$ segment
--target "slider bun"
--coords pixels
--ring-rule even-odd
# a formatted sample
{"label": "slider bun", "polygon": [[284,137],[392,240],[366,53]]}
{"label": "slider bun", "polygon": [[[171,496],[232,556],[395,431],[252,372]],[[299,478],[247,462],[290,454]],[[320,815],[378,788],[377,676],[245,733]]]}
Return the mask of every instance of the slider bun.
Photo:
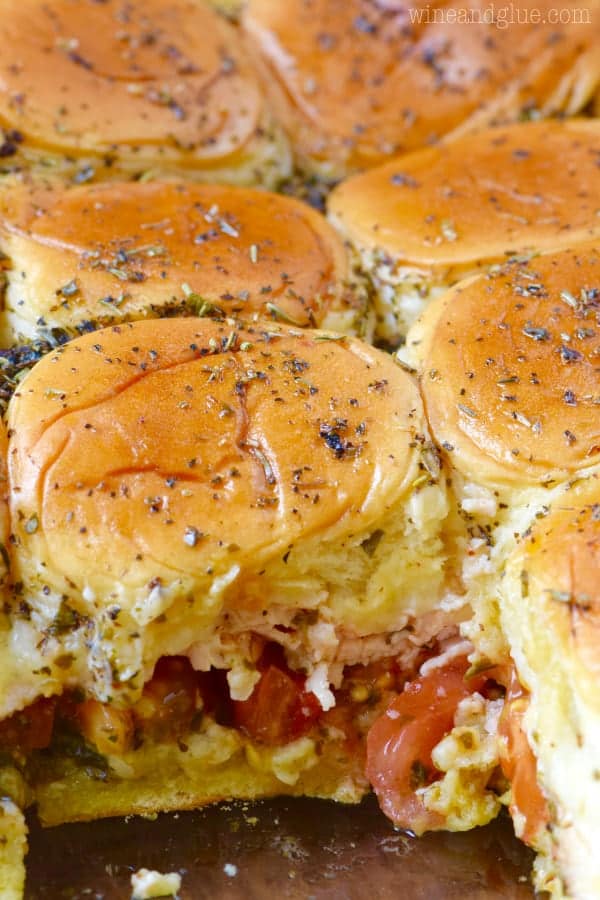
{"label": "slider bun", "polygon": [[[47,355],[30,371],[11,400],[8,413],[13,569],[32,608],[27,652],[44,654],[45,664],[65,647],[47,636],[57,634],[57,614],[67,604],[72,627],[64,637],[74,659],[72,672],[61,673],[105,698],[119,680],[134,693],[143,685],[132,673],[150,674],[157,657],[183,652],[192,642],[212,635],[222,613],[240,612],[261,622],[270,611],[318,609],[329,621],[362,635],[400,628],[403,615],[417,616],[436,607],[443,590],[445,554],[439,538],[446,507],[444,490],[438,483],[416,383],[387,355],[357,341],[328,334],[259,325],[245,329],[206,319],[144,320],[86,335]],[[362,544],[377,529],[376,544],[368,553]],[[90,638],[89,627],[103,634],[99,643]],[[40,631],[47,637],[39,651]]]}
{"label": "slider bun", "polygon": [[444,281],[518,251],[559,249],[592,236],[600,236],[600,222],[597,215],[598,155],[600,151],[600,121],[577,119],[569,121],[540,121],[487,130],[395,159],[373,170],[343,182],[330,195],[329,212],[345,236],[357,247],[381,251],[399,264],[416,268],[434,281]]}
{"label": "slider bun", "polygon": [[91,4],[82,0],[59,0],[48,7],[33,0],[4,0],[0,30],[3,52],[0,67],[0,115],[5,131],[3,164],[9,169],[33,165],[37,176],[83,179],[131,176],[154,170],[184,172],[190,177],[246,183],[272,181],[288,170],[288,154],[266,111],[262,94],[234,28],[208,4],[194,0],[136,0],[125,7],[117,0]]}
{"label": "slider bun", "polygon": [[[522,568],[524,585],[518,593],[526,606],[534,606],[540,621],[544,620],[550,629],[555,648],[570,671],[578,694],[600,714],[600,698],[597,693],[600,676],[600,657],[598,653],[600,634],[600,587],[598,579],[600,568],[600,483],[595,476],[562,494],[555,502],[550,514],[539,522],[523,540],[510,565],[512,573],[517,565]],[[532,632],[526,635],[529,665],[543,672],[543,648],[536,648],[537,635]]]}
{"label": "slider bun", "polygon": [[24,816],[20,809],[9,798],[5,797],[0,800],[0,882],[3,900],[22,900],[25,884],[25,870],[24,859],[27,849],[27,828]]}
{"label": "slider bun", "polygon": [[421,383],[429,422],[436,441],[447,449],[453,466],[480,483],[521,486],[567,478],[600,462],[600,371],[598,364],[600,337],[597,320],[600,297],[600,251],[594,244],[532,258],[529,262],[513,260],[485,275],[463,281],[431,304],[407,337],[408,350],[421,371]]}
{"label": "slider bun", "polygon": [[[600,836],[600,782],[598,778],[598,760],[600,752],[600,701],[598,696],[600,623],[600,594],[598,576],[600,568],[600,484],[595,476],[560,496],[547,518],[540,519],[525,537],[509,561],[500,592],[502,622],[521,681],[532,694],[526,722],[530,743],[537,756],[540,782],[549,802],[552,827],[540,849],[552,857],[564,880],[567,896],[586,898],[600,895],[600,864],[596,850]],[[553,870],[552,861],[538,862],[540,890],[546,888],[547,869]]]}
{"label": "slider bun", "polygon": [[[0,419],[0,549],[8,546],[9,542],[10,528],[9,505],[9,493],[7,467],[7,460],[8,440],[6,428],[4,421]],[[0,584],[2,584],[6,573],[6,562],[4,554],[0,553]]]}
{"label": "slider bun", "polygon": [[212,305],[228,315],[287,317],[299,326],[324,323],[343,330],[359,325],[360,302],[347,287],[348,270],[343,244],[323,217],[303,203],[287,197],[230,186],[124,182],[82,186],[68,190],[11,190],[0,201],[0,246],[8,260],[4,318],[7,341],[16,336],[32,337],[43,328],[73,328],[85,322],[104,323],[150,315],[187,314]]}
{"label": "slider bun", "polygon": [[373,170],[345,181],[329,197],[329,217],[360,256],[363,268],[373,280],[378,297],[379,329],[385,336],[404,331],[432,295],[492,262],[503,261],[507,254],[536,250],[560,249],[600,234],[597,197],[599,183],[600,121],[577,120],[528,123],[488,130],[392,160]]}
{"label": "slider bun", "polygon": [[252,743],[238,731],[211,725],[203,732],[190,736],[183,753],[174,742],[132,752],[121,765],[138,764],[139,770],[122,779],[112,774],[102,781],[83,766],[63,761],[63,770],[36,787],[36,809],[43,826],[53,826],[67,822],[92,820],[112,816],[144,815],[171,810],[193,809],[224,800],[248,800],[282,795],[318,797],[344,803],[358,803],[368,790],[361,753],[351,755],[343,741],[322,739],[318,743],[306,737],[273,751]]}
{"label": "slider bun", "polygon": [[[529,110],[575,114],[593,94],[599,81],[597,5],[590,7],[591,22],[583,25],[549,25],[525,23],[525,15],[532,7],[539,18],[541,4],[528,2],[520,7],[521,21],[493,33],[489,21],[464,23],[449,16],[469,13],[458,3],[439,9],[416,7],[426,18],[417,26],[410,20],[405,3],[391,8],[362,0],[287,0],[249,0],[241,19],[275,109],[288,132],[300,165],[335,179],[355,170],[373,166],[392,154],[425,146],[460,127],[471,130],[493,122],[512,120]],[[482,0],[470,12],[489,17],[489,5]],[[441,13],[448,21],[426,21]],[[550,0],[541,3],[542,13],[551,8]]]}
{"label": "slider bun", "polygon": [[0,601],[3,607],[0,613],[0,657],[3,663],[2,667],[3,671],[0,675],[0,684],[3,689],[1,693],[11,689],[6,687],[7,673],[10,666],[5,652],[3,631],[10,625],[5,610],[8,597],[9,573],[9,560],[8,549],[10,542],[10,534],[11,530],[9,504],[9,491],[7,467],[8,443],[7,431],[4,421],[0,418]]}
{"label": "slider bun", "polygon": [[[23,708],[43,696],[49,696],[60,691],[60,682],[49,672],[24,670],[22,654],[13,642],[14,633],[11,629],[11,619],[7,613],[13,593],[14,572],[11,572],[9,551],[11,540],[11,530],[7,465],[8,451],[8,437],[4,421],[0,418],[0,602],[2,606],[0,613],[0,720],[15,711]],[[0,885],[11,884],[3,867],[9,872],[12,864],[12,836],[19,835],[20,821],[15,809],[11,811],[0,799]],[[7,782],[0,769],[0,794],[11,796],[21,804],[22,798],[14,796],[13,791],[7,790]],[[23,600],[22,595],[17,592],[15,596],[17,605]],[[7,834],[8,844],[3,842]],[[17,840],[17,854],[19,845]]]}

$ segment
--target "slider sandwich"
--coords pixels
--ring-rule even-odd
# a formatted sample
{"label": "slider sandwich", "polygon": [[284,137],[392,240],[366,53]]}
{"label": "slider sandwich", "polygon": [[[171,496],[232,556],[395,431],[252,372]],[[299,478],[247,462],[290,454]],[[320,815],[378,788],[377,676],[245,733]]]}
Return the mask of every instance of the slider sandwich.
{"label": "slider sandwich", "polygon": [[490,4],[485,0],[467,5],[460,0],[442,4],[349,0],[248,0],[241,18],[252,53],[275,112],[288,133],[297,162],[305,170],[333,180],[380,163],[392,154],[416,150],[458,130],[470,132],[485,125],[559,113],[574,115],[594,96],[600,77],[600,9],[596,0],[583,7],[568,3],[560,9],[562,24],[551,24],[557,13],[550,1],[521,3],[517,16],[506,17],[507,8],[498,8],[496,21],[490,21]]}
{"label": "slider sandwich", "polygon": [[[556,897],[590,900],[599,895],[600,874],[593,847],[600,830],[597,771],[600,747],[595,694],[598,665],[595,649],[600,503],[600,256],[597,241],[566,250],[508,262],[460,284],[432,303],[409,333],[403,354],[418,370],[429,426],[442,454],[455,507],[464,522],[468,538],[462,557],[462,581],[475,616],[462,626],[462,636],[474,643],[469,676],[499,690],[492,710],[488,709],[487,735],[496,733],[496,756],[509,789],[501,800],[509,805],[517,835],[537,850],[536,883]],[[433,750],[433,760],[440,766],[460,744],[457,730]],[[457,720],[469,712],[459,706]]]}
{"label": "slider sandwich", "polygon": [[598,773],[600,734],[598,699],[599,660],[598,651],[598,575],[600,568],[600,483],[595,478],[573,487],[523,536],[509,561],[498,591],[503,631],[517,673],[508,704],[511,727],[506,733],[507,749],[525,738],[531,750],[521,750],[515,767],[511,810],[516,832],[539,851],[535,869],[537,887],[556,897],[564,896],[592,900],[600,895],[600,866],[596,852],[600,831],[600,791]]}
{"label": "slider sandwich", "polygon": [[353,250],[374,288],[378,336],[392,342],[398,341],[429,302],[464,277],[515,256],[538,251],[557,250],[600,235],[597,200],[600,189],[600,122],[581,119],[564,122],[551,121],[521,124],[487,130],[394,159],[369,172],[345,181],[330,195],[329,216]]}
{"label": "slider sandwich", "polygon": [[152,316],[197,315],[234,315],[250,320],[259,316],[300,326],[314,325],[363,334],[369,330],[365,290],[352,274],[342,242],[325,219],[308,206],[292,198],[244,188],[175,182],[111,183],[50,190],[24,187],[6,191],[0,198],[0,247],[4,277],[4,306],[0,317],[5,345],[57,332],[71,334],[105,324]]}
{"label": "slider sandwich", "polygon": [[51,181],[80,183],[117,178],[152,178],[162,174],[184,175],[193,180],[272,185],[289,172],[290,160],[287,144],[266,105],[264,96],[235,27],[203,0],[136,0],[126,3],[121,0],[59,0],[49,5],[32,0],[1,0],[0,39],[3,49],[0,71],[1,171]]}
{"label": "slider sandwich", "polygon": [[[27,849],[27,830],[23,810],[31,800],[22,777],[14,767],[3,765],[0,780],[0,894],[3,900],[21,900],[25,875],[24,859]],[[7,548],[9,544],[10,525],[6,463],[7,459],[7,435],[4,423],[0,422],[0,588],[4,599],[8,594],[9,571]],[[8,699],[12,691],[19,691],[19,671],[18,660],[8,651],[10,626],[7,610],[3,609],[0,615],[0,656],[2,663],[0,670],[0,693]]]}
{"label": "slider sandwich", "polygon": [[36,806],[43,824],[192,807],[224,798],[248,798],[290,793],[357,802],[370,786],[365,773],[368,731],[390,701],[427,661],[431,672],[442,661],[464,670],[465,642],[458,637],[458,625],[467,615],[454,565],[454,536],[445,480],[430,440],[416,383],[391,357],[361,342],[332,332],[300,330],[263,321],[243,328],[231,320],[177,318],[126,323],[80,337],[44,357],[20,383],[7,411],[10,587],[6,594],[10,625],[3,657],[6,684],[0,692],[0,746],[4,752],[3,784],[14,782]]}

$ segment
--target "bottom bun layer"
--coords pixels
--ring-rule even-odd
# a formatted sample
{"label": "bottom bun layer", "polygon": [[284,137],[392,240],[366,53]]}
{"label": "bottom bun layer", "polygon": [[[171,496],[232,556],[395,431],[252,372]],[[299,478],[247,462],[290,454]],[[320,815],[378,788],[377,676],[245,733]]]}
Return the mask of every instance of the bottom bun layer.
{"label": "bottom bun layer", "polygon": [[117,776],[114,771],[107,773],[63,759],[57,766],[63,769],[62,773],[47,771],[50,780],[38,783],[35,790],[40,821],[45,826],[108,817],[191,809],[225,800],[250,800],[281,795],[314,797],[346,803],[358,803],[369,789],[361,754],[353,754],[344,749],[338,740],[320,744],[307,736],[276,750],[266,750],[245,742],[234,731],[213,724],[207,731],[192,738],[186,746],[158,745],[144,752],[145,759],[140,770]]}
{"label": "bottom bun layer", "polygon": [[0,897],[4,900],[19,900],[23,895],[25,876],[24,856],[27,850],[27,829],[23,814],[11,800],[4,798],[0,800]]}

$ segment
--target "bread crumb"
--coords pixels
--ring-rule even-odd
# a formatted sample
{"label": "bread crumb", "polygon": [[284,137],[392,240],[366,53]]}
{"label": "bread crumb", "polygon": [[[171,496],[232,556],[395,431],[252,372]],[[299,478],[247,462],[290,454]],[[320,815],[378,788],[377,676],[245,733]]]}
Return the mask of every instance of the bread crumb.
{"label": "bread crumb", "polygon": [[181,876],[177,873],[163,873],[156,871],[143,868],[131,875],[132,895],[133,900],[152,900],[152,898],[169,897],[175,897],[178,893],[181,887]]}

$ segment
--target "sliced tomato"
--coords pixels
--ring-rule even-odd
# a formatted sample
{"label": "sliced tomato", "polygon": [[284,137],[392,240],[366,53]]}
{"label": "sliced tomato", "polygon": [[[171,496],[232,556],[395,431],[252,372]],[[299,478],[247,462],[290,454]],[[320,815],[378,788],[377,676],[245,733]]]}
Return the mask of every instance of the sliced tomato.
{"label": "sliced tomato", "polygon": [[504,774],[511,784],[511,797],[510,811],[520,826],[518,836],[527,844],[534,845],[540,833],[550,820],[548,805],[539,785],[536,758],[529,743],[523,724],[523,720],[529,704],[528,695],[519,682],[516,674],[513,670],[499,724],[499,735],[505,739],[501,746],[501,766]]}
{"label": "sliced tomato", "polygon": [[7,750],[16,750],[27,752],[48,747],[52,738],[57,698],[41,698],[23,710],[14,714],[0,723],[0,747]]}
{"label": "sliced tomato", "polygon": [[432,750],[453,727],[455,712],[460,701],[481,688],[486,680],[481,675],[466,681],[464,677],[468,664],[466,658],[462,657],[410,682],[375,722],[368,733],[366,773],[382,809],[397,826],[417,834],[445,827],[443,816],[426,809],[417,789],[433,782],[440,774],[433,764],[431,757]]}
{"label": "sliced tomato", "polygon": [[268,649],[259,666],[262,671],[261,677],[252,694],[246,701],[232,701],[234,723],[256,741],[275,746],[288,743],[307,733],[314,725],[322,711],[319,701],[313,693],[305,690],[305,680],[302,676],[290,671],[283,661],[283,654]]}
{"label": "sliced tomato", "polygon": [[188,658],[175,656],[161,658],[156,664],[152,678],[144,687],[142,696],[133,709],[136,725],[139,731],[152,737],[156,740],[171,740],[187,732],[197,711],[198,689],[196,674]]}

